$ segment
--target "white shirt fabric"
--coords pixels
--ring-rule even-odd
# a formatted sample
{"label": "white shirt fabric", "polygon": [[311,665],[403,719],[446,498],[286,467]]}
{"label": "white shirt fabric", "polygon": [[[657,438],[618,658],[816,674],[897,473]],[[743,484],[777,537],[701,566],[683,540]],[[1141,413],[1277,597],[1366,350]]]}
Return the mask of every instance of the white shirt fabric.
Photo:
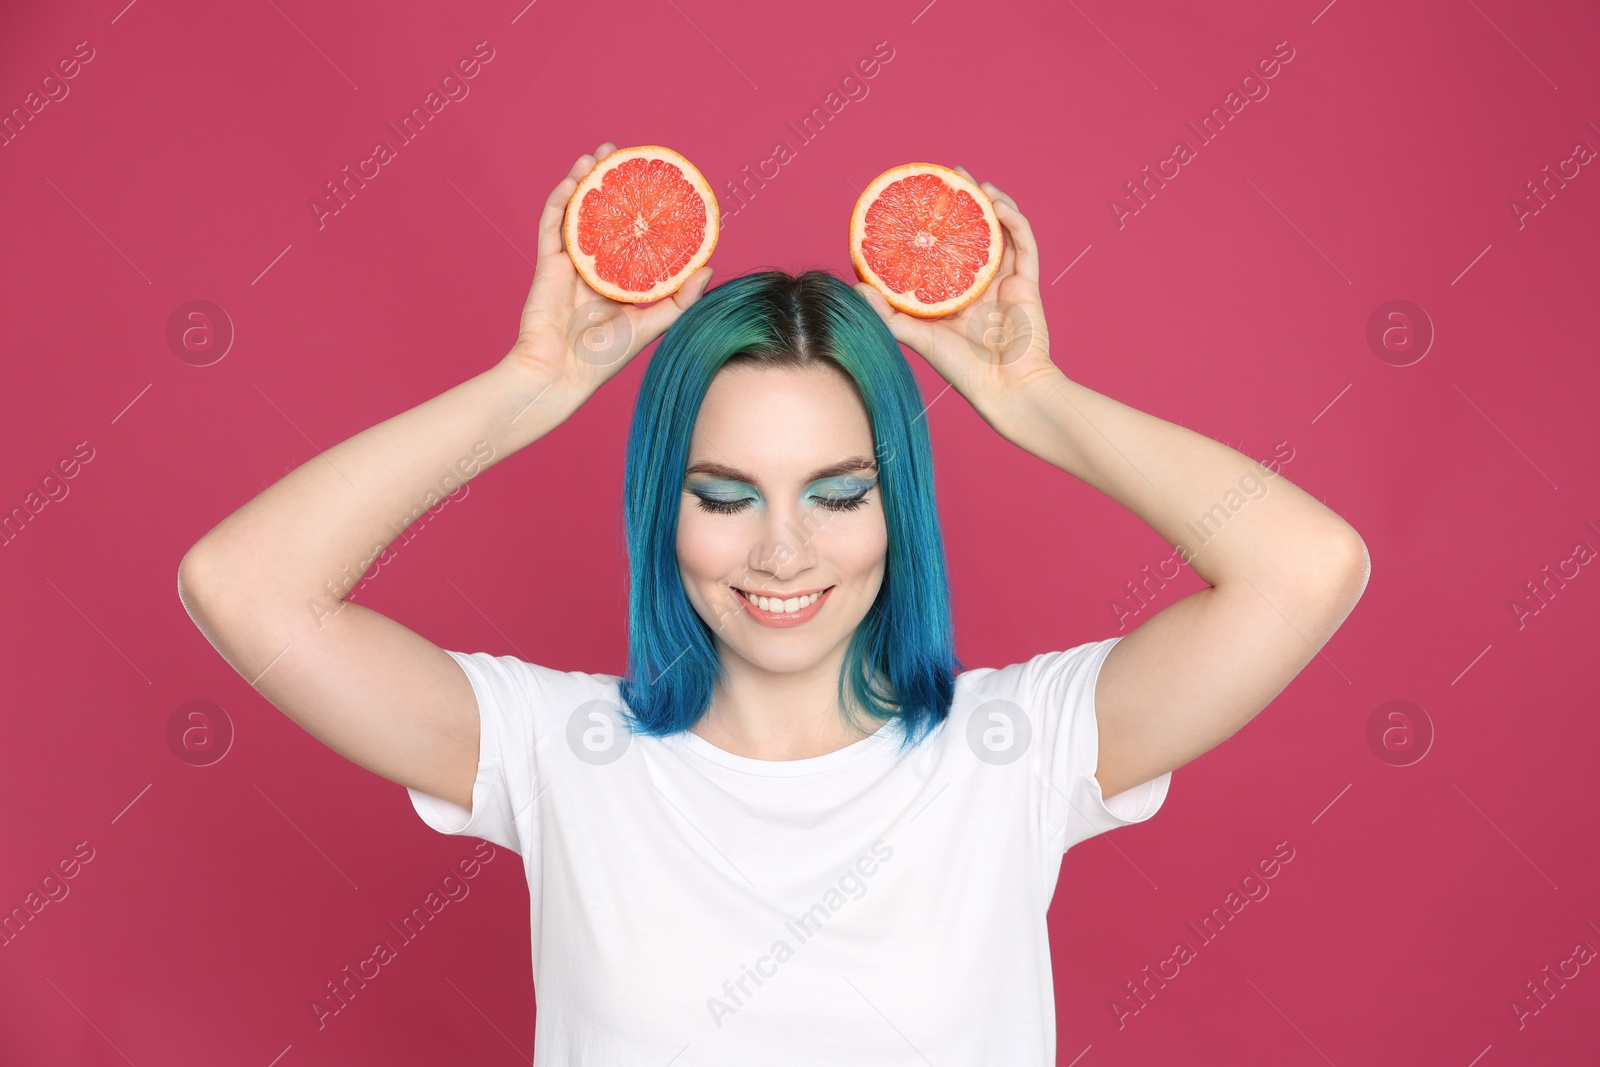
{"label": "white shirt fabric", "polygon": [[483,728],[471,810],[408,789],[417,814],[435,831],[482,838],[521,854],[530,890],[533,973],[537,999],[534,1067],[813,1067],[1055,1064],[1055,1011],[1046,916],[1066,849],[1103,831],[1150,819],[1167,797],[1170,772],[1106,800],[1094,775],[1099,756],[1094,693],[1100,666],[1121,635],[1000,668],[974,668],[958,675],[949,719],[901,759],[897,724],[830,754],[793,761],[763,761],[731,754],[690,733],[657,739],[630,734],[622,724],[616,676],[554,670],[509,656],[452,652],[476,693]]}

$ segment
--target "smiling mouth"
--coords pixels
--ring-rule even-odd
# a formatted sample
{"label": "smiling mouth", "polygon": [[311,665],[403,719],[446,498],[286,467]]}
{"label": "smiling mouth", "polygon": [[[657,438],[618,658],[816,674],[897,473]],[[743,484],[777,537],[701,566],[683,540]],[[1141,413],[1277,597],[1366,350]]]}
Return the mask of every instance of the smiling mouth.
{"label": "smiling mouth", "polygon": [[[732,587],[737,594],[753,607],[766,612],[781,614],[799,614],[819,600],[834,587],[829,586],[803,594],[795,594],[788,597],[775,597],[753,596],[746,591],[737,587]],[[784,605],[791,600],[796,601],[792,611],[785,611]]]}

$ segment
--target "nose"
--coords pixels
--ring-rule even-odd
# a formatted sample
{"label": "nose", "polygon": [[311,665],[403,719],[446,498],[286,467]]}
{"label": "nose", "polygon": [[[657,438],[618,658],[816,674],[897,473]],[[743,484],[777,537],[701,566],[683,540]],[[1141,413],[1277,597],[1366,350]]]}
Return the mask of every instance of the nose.
{"label": "nose", "polygon": [[752,545],[748,566],[752,572],[771,577],[775,582],[785,583],[814,565],[816,552],[814,544],[815,522],[794,504],[770,506],[757,541]]}

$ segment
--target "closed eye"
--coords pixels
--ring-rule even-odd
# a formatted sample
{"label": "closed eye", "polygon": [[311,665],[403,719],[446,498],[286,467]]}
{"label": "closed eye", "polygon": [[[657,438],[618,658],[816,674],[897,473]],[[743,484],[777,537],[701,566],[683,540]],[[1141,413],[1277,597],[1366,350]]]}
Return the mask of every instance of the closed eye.
{"label": "closed eye", "polygon": [[750,502],[748,498],[729,501],[717,500],[709,497],[697,496],[698,505],[703,511],[726,514],[740,511],[747,507]]}
{"label": "closed eye", "polygon": [[838,497],[816,498],[818,504],[830,510],[841,512],[852,511],[857,509],[865,503],[865,493],[850,497]]}
{"label": "closed eye", "polygon": [[[697,495],[698,507],[707,512],[721,514],[732,514],[745,510],[751,503],[750,498],[741,498],[733,500],[722,500]],[[866,492],[851,496],[812,497],[812,500],[818,505],[835,512],[846,512],[856,510],[865,504]]]}

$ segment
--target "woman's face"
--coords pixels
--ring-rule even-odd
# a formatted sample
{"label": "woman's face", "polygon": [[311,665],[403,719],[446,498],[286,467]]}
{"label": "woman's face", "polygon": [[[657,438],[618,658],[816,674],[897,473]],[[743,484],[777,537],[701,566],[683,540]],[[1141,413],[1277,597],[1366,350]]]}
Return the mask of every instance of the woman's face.
{"label": "woman's face", "polygon": [[[883,580],[888,539],[869,418],[852,382],[832,367],[768,368],[734,365],[719,372],[708,389],[693,432],[681,501],[676,547],[681,576],[689,600],[716,637],[721,655],[730,651],[768,672],[793,672],[813,667],[846,643],[875,600]],[[745,595],[771,595],[765,611]],[[823,594],[807,607],[804,597]]]}

